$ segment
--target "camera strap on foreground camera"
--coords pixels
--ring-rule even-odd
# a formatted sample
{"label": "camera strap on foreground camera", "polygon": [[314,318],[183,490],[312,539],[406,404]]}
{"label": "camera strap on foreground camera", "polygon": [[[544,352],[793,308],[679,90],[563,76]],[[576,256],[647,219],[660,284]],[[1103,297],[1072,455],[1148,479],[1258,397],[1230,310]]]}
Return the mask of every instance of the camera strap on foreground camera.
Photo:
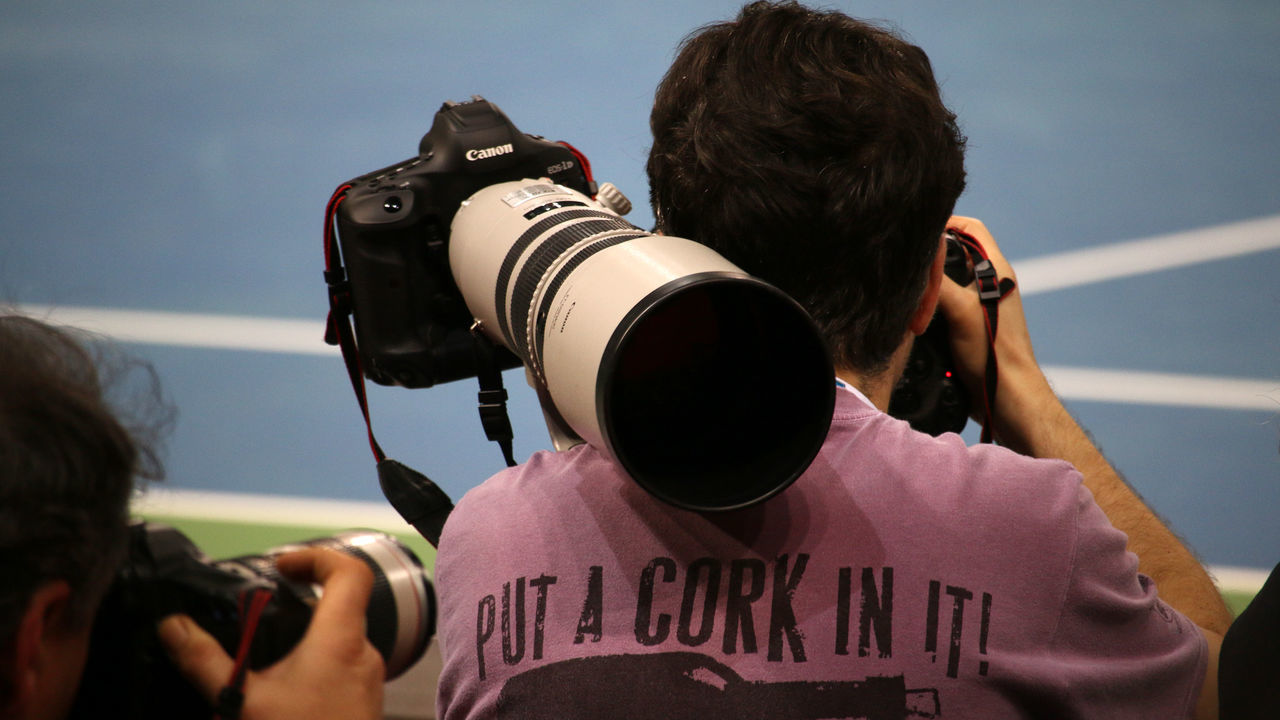
{"label": "camera strap on foreground camera", "polygon": [[[325,267],[324,275],[327,287],[330,307],[326,323],[325,343],[340,346],[349,379],[365,422],[369,444],[376,461],[379,484],[386,499],[408,523],[434,547],[438,546],[441,530],[454,505],[447,494],[425,475],[386,456],[373,434],[363,371],[351,321],[352,310],[350,284],[342,265],[334,228],[335,214],[351,185],[345,184],[335,190],[326,208],[324,235]],[[502,413],[505,419],[505,392],[502,388],[499,374],[498,386],[501,396]],[[483,420],[486,395],[482,379],[481,410]],[[509,439],[504,451],[510,459]]]}
{"label": "camera strap on foreground camera", "polygon": [[998,366],[995,345],[998,327],[998,305],[1016,286],[1012,278],[999,278],[993,264],[980,242],[967,233],[952,228],[947,231],[966,247],[971,256],[979,258],[973,265],[974,281],[976,282],[986,330],[988,349],[983,384],[984,423],[980,439],[983,443],[992,443],[994,422],[993,413],[998,380]]}
{"label": "camera strap on foreground camera", "polygon": [[241,620],[241,633],[232,673],[226,685],[220,691],[214,705],[214,720],[237,720],[240,716],[244,701],[243,689],[248,669],[249,652],[263,611],[272,599],[273,593],[265,588],[255,588],[239,595],[239,613]]}

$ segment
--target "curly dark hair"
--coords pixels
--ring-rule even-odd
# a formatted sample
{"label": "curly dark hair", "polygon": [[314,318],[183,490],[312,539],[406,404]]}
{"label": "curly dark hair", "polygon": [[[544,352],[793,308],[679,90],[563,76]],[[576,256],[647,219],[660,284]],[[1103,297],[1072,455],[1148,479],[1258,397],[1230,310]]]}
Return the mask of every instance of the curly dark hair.
{"label": "curly dark hair", "polygon": [[[53,326],[23,315],[0,313],[0,578],[0,661],[11,652],[14,634],[32,593],[45,582],[64,579],[72,587],[72,620],[88,624],[126,549],[129,505],[136,477],[159,477],[161,468],[152,444],[172,420],[173,410],[159,398],[159,385],[150,366],[133,360],[125,365],[123,355],[107,360],[106,345],[95,355],[87,334]],[[139,367],[145,387],[124,390],[149,394],[147,407],[134,410],[138,422],[122,420],[121,409],[111,406],[109,392],[126,385]],[[0,684],[0,704],[11,690]]]}
{"label": "curly dark hair", "polygon": [[653,143],[647,165],[653,209],[661,232],[705,243],[748,272],[779,286],[806,307],[830,342],[837,364],[872,373],[883,370],[900,342],[925,286],[929,265],[965,181],[963,135],[943,102],[926,53],[888,30],[835,12],[814,11],[793,3],[756,2],[745,6],[735,20],[707,26],[689,35],[657,90],[651,120]]}

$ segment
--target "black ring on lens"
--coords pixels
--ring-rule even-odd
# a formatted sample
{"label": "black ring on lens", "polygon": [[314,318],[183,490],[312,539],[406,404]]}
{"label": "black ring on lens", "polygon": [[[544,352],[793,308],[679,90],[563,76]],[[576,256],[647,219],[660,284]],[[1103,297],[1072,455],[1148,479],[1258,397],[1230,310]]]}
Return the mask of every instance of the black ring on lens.
{"label": "black ring on lens", "polygon": [[537,287],[553,263],[569,248],[591,237],[605,232],[619,230],[637,230],[633,226],[614,216],[609,216],[605,219],[582,219],[556,231],[549,236],[533,250],[529,258],[521,267],[516,279],[509,310],[505,313],[503,304],[498,306],[498,318],[510,316],[512,349],[523,359],[529,359],[529,345],[527,336],[529,308]]}
{"label": "black ring on lens", "polygon": [[536,324],[534,336],[535,343],[531,359],[536,367],[542,367],[542,354],[546,331],[545,326],[550,313],[547,305],[555,296],[561,286],[573,271],[587,259],[603,250],[634,239],[651,236],[649,233],[640,232],[614,235],[589,245],[578,252],[560,268],[543,293],[543,301],[536,314]]}
{"label": "black ring on lens", "polygon": [[565,209],[535,223],[522,233],[509,249],[499,270],[495,285],[495,308],[498,319],[499,329],[508,347],[513,347],[514,341],[504,309],[507,292],[512,274],[519,259],[528,247],[542,234],[556,225],[573,219],[590,217],[610,219],[621,224],[622,229],[634,227],[616,216],[599,210],[587,209]]}

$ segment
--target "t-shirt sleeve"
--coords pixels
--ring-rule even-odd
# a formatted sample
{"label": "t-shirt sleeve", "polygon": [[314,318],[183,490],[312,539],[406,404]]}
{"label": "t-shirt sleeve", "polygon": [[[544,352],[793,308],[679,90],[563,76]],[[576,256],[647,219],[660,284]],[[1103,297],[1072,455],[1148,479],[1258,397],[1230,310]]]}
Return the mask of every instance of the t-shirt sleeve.
{"label": "t-shirt sleeve", "polygon": [[1207,668],[1207,644],[1198,626],[1159,598],[1154,581],[1138,572],[1138,557],[1126,549],[1127,535],[1113,527],[1088,490],[1081,486],[1078,501],[1075,548],[1057,627],[1053,635],[1041,678],[1047,695],[1071,710],[1069,717],[1094,718],[1190,718]]}

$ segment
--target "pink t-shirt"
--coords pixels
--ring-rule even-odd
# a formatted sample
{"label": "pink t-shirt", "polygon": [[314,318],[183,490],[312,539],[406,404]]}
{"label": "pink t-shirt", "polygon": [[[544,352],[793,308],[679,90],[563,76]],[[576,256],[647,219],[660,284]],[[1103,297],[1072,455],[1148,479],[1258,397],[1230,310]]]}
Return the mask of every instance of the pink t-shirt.
{"label": "pink t-shirt", "polygon": [[806,473],[784,492],[756,507],[720,514],[685,512],[652,498],[591,447],[537,455],[467,493],[445,526],[435,567],[444,662],[437,704],[441,718],[765,717],[770,718],[1182,718],[1190,716],[1206,667],[1206,644],[1196,626],[1162,601],[1073,468],[1064,462],[1029,459],[993,446],[966,447],[960,437],[921,435],[848,393],[839,393],[834,421],[822,451]]}

